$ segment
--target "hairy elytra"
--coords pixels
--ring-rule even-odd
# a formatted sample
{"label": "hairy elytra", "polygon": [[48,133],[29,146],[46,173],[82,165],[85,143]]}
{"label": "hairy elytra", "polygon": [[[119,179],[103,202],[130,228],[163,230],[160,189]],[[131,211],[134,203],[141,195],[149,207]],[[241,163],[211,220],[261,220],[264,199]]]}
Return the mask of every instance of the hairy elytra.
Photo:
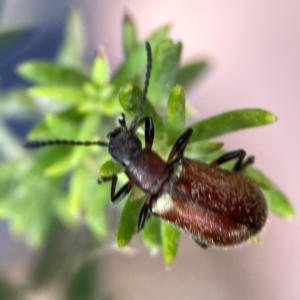
{"label": "hairy elytra", "polygon": [[[152,56],[150,44],[146,41],[147,61],[147,68],[143,94],[135,116],[128,128],[123,113],[118,120],[119,126],[108,134],[108,142],[100,141],[49,140],[43,141],[28,141],[23,145],[28,148],[34,148],[59,145],[80,146],[90,146],[95,145],[107,148],[113,159],[123,165],[129,181],[116,192],[117,174],[102,178],[97,182],[111,181],[111,202],[116,203],[123,199],[135,185],[148,194],[139,215],[138,230],[142,230],[148,218],[149,212],[155,216],[165,220],[185,232],[197,242],[201,247],[206,248],[211,245],[224,247],[239,244],[256,235],[263,227],[266,222],[268,210],[266,201],[258,185],[239,172],[254,161],[254,157],[251,156],[245,159],[246,155],[244,150],[233,151],[225,154],[210,164],[206,164],[184,157],[184,150],[193,132],[190,127],[180,136],[174,145],[166,162],[152,150],[155,132],[152,118],[148,116],[140,118],[146,99],[152,65]],[[142,144],[136,135],[137,128],[145,124],[145,149],[142,148]],[[233,159],[237,159],[232,171],[222,170],[219,165]]]}

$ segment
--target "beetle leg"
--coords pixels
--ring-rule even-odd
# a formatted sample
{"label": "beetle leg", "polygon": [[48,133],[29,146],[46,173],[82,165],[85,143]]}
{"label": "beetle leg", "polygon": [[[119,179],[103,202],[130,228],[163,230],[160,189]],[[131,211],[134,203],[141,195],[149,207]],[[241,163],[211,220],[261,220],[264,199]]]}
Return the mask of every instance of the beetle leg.
{"label": "beetle leg", "polygon": [[130,191],[133,185],[130,182],[126,183],[123,187],[122,186],[116,194],[116,190],[117,180],[118,179],[117,175],[112,175],[114,176],[104,177],[100,178],[102,179],[98,179],[98,184],[100,184],[103,182],[111,181],[111,200],[113,204],[117,203],[123,199]]}
{"label": "beetle leg", "polygon": [[139,215],[138,226],[138,231],[141,231],[143,228],[148,217],[149,213],[149,204],[150,206],[151,195],[149,195],[146,200],[141,210]]}
{"label": "beetle leg", "polygon": [[140,119],[138,123],[137,124],[137,128],[143,124],[144,122],[145,124],[145,141],[146,149],[151,150],[154,138],[154,126],[153,121],[151,117],[145,117],[141,119]]}
{"label": "beetle leg", "polygon": [[238,161],[235,165],[233,169],[234,171],[238,172],[242,170],[249,165],[254,163],[254,156],[249,156],[249,158],[248,156],[244,162],[242,161]]}
{"label": "beetle leg", "polygon": [[193,239],[198,245],[204,249],[207,249],[209,247],[208,244],[198,239],[193,237]]}
{"label": "beetle leg", "polygon": [[182,158],[183,156],[184,151],[190,137],[192,135],[193,131],[191,128],[189,128],[181,135],[175,143],[169,155],[168,160],[167,162],[169,163],[173,161],[175,157],[176,158]]}
{"label": "beetle leg", "polygon": [[240,171],[250,164],[252,164],[254,161],[254,156],[250,156],[244,161],[243,161],[246,155],[246,152],[243,150],[238,150],[234,151],[226,153],[220,157],[216,160],[211,163],[210,165],[215,166],[221,165],[222,164],[233,159],[238,158],[238,160],[234,166],[233,169],[233,171],[238,172]]}

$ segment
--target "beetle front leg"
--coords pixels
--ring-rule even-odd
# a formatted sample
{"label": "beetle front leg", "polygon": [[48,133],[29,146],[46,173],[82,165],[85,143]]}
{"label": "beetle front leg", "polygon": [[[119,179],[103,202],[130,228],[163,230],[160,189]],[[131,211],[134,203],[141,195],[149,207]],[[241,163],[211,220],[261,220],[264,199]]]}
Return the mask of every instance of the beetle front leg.
{"label": "beetle front leg", "polygon": [[244,160],[246,153],[244,150],[237,150],[235,151],[229,152],[223,155],[216,160],[211,163],[210,165],[214,166],[218,166],[224,163],[233,159],[238,158],[238,160],[234,166],[233,169],[233,171],[238,172],[245,168],[247,166],[253,163],[254,163],[254,156],[250,156]]}
{"label": "beetle front leg", "polygon": [[140,119],[138,123],[137,124],[137,128],[141,126],[144,122],[145,124],[145,143],[146,149],[151,150],[154,138],[154,134],[155,134],[153,121],[151,117],[145,117],[141,119]]}
{"label": "beetle front leg", "polygon": [[191,135],[192,135],[193,131],[191,128],[189,128],[181,135],[175,143],[169,155],[167,163],[171,163],[174,159],[178,158],[182,158],[183,156],[184,151],[187,144]]}
{"label": "beetle front leg", "polygon": [[114,176],[104,177],[100,178],[102,179],[98,179],[98,184],[100,184],[103,182],[111,181],[111,202],[115,204],[122,200],[130,191],[133,185],[131,182],[126,183],[123,187],[121,187],[117,193],[115,192],[118,178],[117,175],[112,175]]}

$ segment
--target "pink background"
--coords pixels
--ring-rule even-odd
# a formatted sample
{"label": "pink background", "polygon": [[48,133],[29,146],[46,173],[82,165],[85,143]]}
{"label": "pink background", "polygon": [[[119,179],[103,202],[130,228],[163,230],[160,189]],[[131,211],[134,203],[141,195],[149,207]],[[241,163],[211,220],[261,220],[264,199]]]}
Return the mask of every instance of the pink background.
{"label": "pink background", "polygon": [[[296,0],[209,1],[177,0],[143,1],[90,0],[86,1],[68,1],[62,5],[74,4],[83,9],[91,43],[89,59],[99,45],[104,45],[114,68],[120,62],[122,54],[121,45],[121,21],[125,10],[129,12],[138,24],[141,40],[154,29],[166,23],[172,24],[172,37],[181,40],[184,44],[183,61],[199,56],[208,58],[212,64],[209,74],[187,94],[188,103],[197,110],[199,119],[229,110],[241,108],[265,108],[278,116],[278,122],[272,125],[229,135],[218,139],[225,142],[226,149],[230,150],[243,148],[250,154],[255,154],[257,167],[270,176],[287,195],[294,206],[295,210],[299,213],[299,162],[300,144],[299,140],[300,122],[300,2]],[[150,257],[147,250],[140,244],[137,237],[132,245],[140,249],[135,257],[131,257],[117,253],[112,253],[105,256],[108,268],[105,272],[106,291],[118,299],[203,299],[248,300],[252,299],[277,300],[287,299],[292,300],[300,299],[300,254],[299,220],[287,221],[271,215],[262,236],[262,242],[260,246],[251,245],[236,249],[225,251],[211,249],[204,251],[185,236],[182,236],[177,259],[171,270],[166,271],[161,256]],[[52,26],[55,20],[49,18],[47,25]],[[53,1],[55,8],[62,4],[57,1]],[[45,13],[40,3],[38,9]],[[34,10],[34,1],[30,1]],[[16,248],[18,243],[12,243]]]}

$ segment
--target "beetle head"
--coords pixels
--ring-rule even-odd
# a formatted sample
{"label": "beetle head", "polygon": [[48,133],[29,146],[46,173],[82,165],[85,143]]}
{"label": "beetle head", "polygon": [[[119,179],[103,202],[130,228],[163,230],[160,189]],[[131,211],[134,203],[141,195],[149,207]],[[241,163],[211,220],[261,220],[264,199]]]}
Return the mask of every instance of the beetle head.
{"label": "beetle head", "polygon": [[107,137],[109,140],[108,150],[111,155],[116,161],[120,163],[125,167],[129,166],[135,159],[142,150],[142,145],[140,141],[132,130],[128,130],[126,126],[125,117],[123,113],[119,119],[118,119],[120,126],[113,131],[109,133]]}

